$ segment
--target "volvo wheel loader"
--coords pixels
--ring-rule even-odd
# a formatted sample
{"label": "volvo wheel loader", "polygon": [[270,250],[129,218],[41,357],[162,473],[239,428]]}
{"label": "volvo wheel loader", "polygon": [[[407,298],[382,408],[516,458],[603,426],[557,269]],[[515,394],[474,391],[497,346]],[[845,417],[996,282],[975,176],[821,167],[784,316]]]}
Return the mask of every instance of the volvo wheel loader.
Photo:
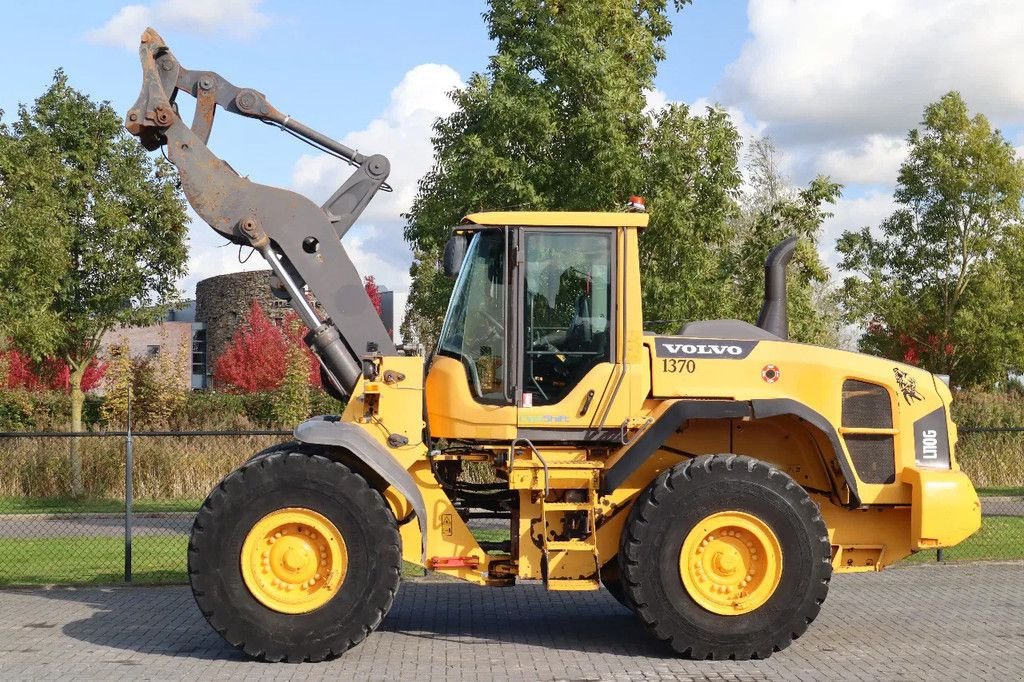
{"label": "volvo wheel loader", "polygon": [[[256,90],[236,87],[215,73],[182,68],[155,30],[142,36],[143,87],[125,125],[150,151],[164,147],[192,207],[211,227],[231,242],[258,250],[272,268],[274,293],[288,299],[309,330],[306,341],[320,359],[325,386],[348,399],[342,415],[313,418],[295,427],[294,441],[260,452],[217,485],[197,513],[188,548],[188,573],[197,604],[213,628],[245,653],[268,660],[315,661],[339,655],[374,631],[393,604],[403,560],[484,587],[540,580],[548,590],[596,590],[604,587],[677,653],[695,658],[766,658],[800,636],[819,613],[834,572],[876,571],[915,552],[954,545],[980,528],[980,502],[953,455],[958,432],[950,417],[951,394],[943,378],[890,360],[787,341],[785,271],[795,240],[779,244],[768,258],[764,306],[757,326],[736,320],[692,321],[673,335],[648,334],[643,327],[638,241],[649,217],[641,212],[492,212],[471,214],[453,230],[442,264],[456,282],[437,347],[428,360],[395,346],[373,309],[341,240],[377,191],[387,189],[388,159],[357,152],[285,115]],[[217,107],[282,129],[355,166],[353,174],[321,207],[291,191],[255,183],[239,175],[206,146]],[[467,483],[461,471],[469,461],[490,464],[494,483]],[[479,541],[472,530],[483,518],[508,530],[506,540]],[[194,120],[186,126],[175,103],[182,92],[196,99]]]}

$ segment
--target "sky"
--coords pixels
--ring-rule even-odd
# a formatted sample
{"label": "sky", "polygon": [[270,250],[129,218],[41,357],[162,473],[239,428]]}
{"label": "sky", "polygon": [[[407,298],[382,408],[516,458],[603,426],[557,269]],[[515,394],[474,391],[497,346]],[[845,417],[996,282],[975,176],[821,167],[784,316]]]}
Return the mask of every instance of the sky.
{"label": "sky", "polygon": [[[447,94],[485,66],[493,49],[482,18],[482,0],[378,0],[374,2],[291,0],[147,0],[134,4],[105,0],[60,0],[43,3],[6,2],[0,41],[0,104],[7,121],[21,103],[29,103],[45,90],[56,68],[66,70],[73,86],[125,113],[139,90],[138,38],[146,24],[157,29],[186,68],[216,71],[238,86],[259,89],[281,111],[365,153],[383,153],[391,159],[393,193],[379,194],[343,241],[359,271],[396,291],[396,312],[404,308],[410,253],[402,238],[402,213],[409,209],[418,178],[432,165],[431,124],[453,110]],[[700,111],[711,104],[726,107],[744,138],[770,136],[781,154],[782,168],[792,183],[803,184],[823,173],[844,185],[843,195],[825,226],[820,248],[827,263],[836,266],[835,241],[842,231],[876,224],[893,210],[892,196],[908,130],[918,124],[925,106],[951,90],[960,90],[972,111],[983,113],[1024,153],[1024,52],[1024,4],[1013,0],[698,0],[673,17],[674,31],[648,103],[653,107],[680,101]],[[277,130],[221,112],[209,143],[214,152],[251,179],[296,190],[321,203],[348,177],[348,168]],[[189,272],[179,285],[189,298],[197,281],[216,274],[263,266],[257,256],[240,265],[238,251],[192,214]]]}

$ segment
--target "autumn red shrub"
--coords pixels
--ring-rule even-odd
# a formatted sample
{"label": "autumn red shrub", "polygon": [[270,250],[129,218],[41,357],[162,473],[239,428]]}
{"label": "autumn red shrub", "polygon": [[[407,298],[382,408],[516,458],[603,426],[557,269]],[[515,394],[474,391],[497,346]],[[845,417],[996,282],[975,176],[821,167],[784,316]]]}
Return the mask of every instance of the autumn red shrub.
{"label": "autumn red shrub", "polygon": [[309,360],[309,383],[314,386],[321,386],[318,363],[303,339],[306,330],[294,312],[287,313],[280,326],[273,322],[257,301],[253,301],[249,313],[232,338],[231,342],[214,362],[214,381],[217,388],[228,391],[244,393],[272,391],[279,387],[285,374],[289,348],[297,346],[305,352]]}
{"label": "autumn red shrub", "polygon": [[[70,385],[70,370],[66,361],[56,358],[46,358],[37,362],[13,348],[1,352],[3,363],[8,368],[4,386],[9,389],[24,389],[34,391],[56,390],[67,391]],[[93,359],[88,366],[83,377],[82,387],[85,392],[96,388],[102,380],[106,369],[106,363]]]}

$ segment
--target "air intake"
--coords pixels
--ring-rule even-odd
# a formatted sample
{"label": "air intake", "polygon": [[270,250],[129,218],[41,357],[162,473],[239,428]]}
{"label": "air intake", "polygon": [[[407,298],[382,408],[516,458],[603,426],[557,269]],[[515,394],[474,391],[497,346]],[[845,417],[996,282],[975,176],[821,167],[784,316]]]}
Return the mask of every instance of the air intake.
{"label": "air intake", "polygon": [[791,236],[774,247],[767,257],[765,264],[765,290],[763,306],[757,321],[757,326],[783,339],[788,339],[787,297],[786,288],[786,269],[794,253],[798,239],[796,236]]}
{"label": "air intake", "polygon": [[843,397],[841,422],[844,429],[844,439],[858,477],[865,483],[886,484],[895,482],[894,435],[867,431],[882,429],[892,429],[893,423],[890,395],[883,386],[867,382],[850,379],[844,382],[842,391]]}

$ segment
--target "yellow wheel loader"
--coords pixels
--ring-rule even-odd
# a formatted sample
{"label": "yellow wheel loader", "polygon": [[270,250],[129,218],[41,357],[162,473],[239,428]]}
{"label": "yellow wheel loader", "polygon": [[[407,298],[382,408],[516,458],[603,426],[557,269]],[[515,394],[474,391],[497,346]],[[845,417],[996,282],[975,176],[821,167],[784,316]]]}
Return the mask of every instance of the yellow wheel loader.
{"label": "yellow wheel loader", "polygon": [[[894,361],[787,341],[785,272],[795,241],[782,242],[767,259],[765,303],[757,326],[736,320],[693,321],[671,336],[644,332],[637,242],[649,218],[643,212],[494,212],[469,215],[453,231],[442,264],[456,282],[437,347],[429,359],[395,346],[373,309],[340,240],[378,190],[387,189],[388,159],[359,153],[281,113],[258,91],[236,87],[215,73],[183,68],[152,28],[142,37],[143,88],[125,123],[150,151],[164,146],[194,211],[229,241],[258,250],[273,270],[272,289],[290,302],[310,331],[305,340],[317,354],[328,390],[348,400],[342,415],[317,417],[296,426],[293,441],[258,454],[220,482],[197,514],[188,549],[189,575],[196,602],[214,629],[247,654],[272,661],[322,660],[342,654],[381,624],[399,587],[402,560],[481,586],[510,586],[521,580],[541,581],[548,590],[607,590],[677,653],[695,658],[763,658],[788,646],[817,617],[834,572],[876,571],[913,553],[957,544],[980,527],[980,501],[954,458],[957,430],[950,418],[951,394],[942,378]],[[206,145],[217,107],[270,124],[356,166],[353,174],[322,207],[293,192],[250,182],[213,154]],[[467,483],[461,469],[470,462],[484,462],[494,474],[490,483]],[[182,92],[197,98],[192,126],[183,123],[174,100]],[[508,531],[507,539],[480,541],[472,530],[482,522]]]}

